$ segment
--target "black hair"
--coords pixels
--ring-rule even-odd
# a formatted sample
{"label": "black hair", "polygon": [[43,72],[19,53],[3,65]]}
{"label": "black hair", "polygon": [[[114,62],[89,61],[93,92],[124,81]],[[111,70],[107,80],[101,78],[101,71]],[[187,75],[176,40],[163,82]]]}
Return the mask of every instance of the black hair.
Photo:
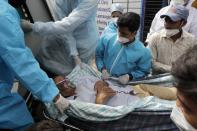
{"label": "black hair", "polygon": [[140,25],[140,18],[139,14],[132,12],[128,12],[126,13],[125,13],[119,17],[118,21],[117,22],[118,27],[128,27],[128,28],[130,32],[133,32],[138,30]]}
{"label": "black hair", "polygon": [[197,103],[197,45],[196,45],[191,48],[190,48],[180,57],[173,63],[172,68],[172,72],[171,70],[173,77],[174,75],[175,81],[175,85],[177,88],[179,90],[185,93],[186,94],[190,95],[193,100],[193,101]]}
{"label": "black hair", "polygon": [[8,0],[8,3],[14,7],[17,8],[26,3],[26,0]]}

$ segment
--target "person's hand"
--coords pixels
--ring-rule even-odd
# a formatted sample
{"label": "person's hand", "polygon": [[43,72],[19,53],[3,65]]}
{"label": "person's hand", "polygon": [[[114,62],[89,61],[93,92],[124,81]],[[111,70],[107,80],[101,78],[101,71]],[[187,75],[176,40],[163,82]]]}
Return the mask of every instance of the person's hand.
{"label": "person's hand", "polygon": [[76,88],[74,84],[73,84],[68,80],[64,80],[66,79],[62,76],[58,76],[54,78],[54,80],[57,86],[60,91],[61,95],[64,95],[62,96],[67,97],[75,95],[75,90]]}
{"label": "person's hand", "polygon": [[88,67],[88,65],[82,62],[81,61],[80,65],[79,65],[81,69],[86,69],[84,68]]}
{"label": "person's hand", "polygon": [[95,103],[98,104],[104,104],[112,97],[116,95],[116,91],[115,91],[111,88],[110,88],[108,83],[102,80],[98,81],[95,83],[94,89],[96,92],[96,98]]}
{"label": "person's hand", "polygon": [[81,58],[80,60],[79,56],[74,56],[73,58],[74,60],[75,66],[79,65],[80,67],[81,62]]}
{"label": "person's hand", "polygon": [[122,84],[127,84],[129,82],[129,78],[130,78],[128,74],[123,75],[118,77],[118,81]]}
{"label": "person's hand", "polygon": [[63,114],[65,110],[66,109],[67,109],[69,105],[69,101],[60,94],[58,94],[54,99],[53,101],[56,107],[59,111],[62,115]]}
{"label": "person's hand", "polygon": [[63,129],[62,125],[59,124],[48,120],[44,120],[38,123],[36,123],[32,125],[31,126],[26,128],[25,131],[64,131],[64,127]]}
{"label": "person's hand", "polygon": [[22,19],[21,22],[21,28],[22,28],[24,32],[31,32],[32,30],[32,28],[33,24],[26,20]]}
{"label": "person's hand", "polygon": [[109,79],[110,76],[106,69],[103,69],[102,72],[102,79],[106,80]]}
{"label": "person's hand", "polygon": [[75,66],[79,66],[82,70],[83,69],[88,65],[84,63],[83,63],[79,57],[80,56],[75,56],[73,57],[75,65]]}
{"label": "person's hand", "polygon": [[194,2],[193,0],[192,7],[194,7],[196,10],[197,8],[197,0],[195,0]]}

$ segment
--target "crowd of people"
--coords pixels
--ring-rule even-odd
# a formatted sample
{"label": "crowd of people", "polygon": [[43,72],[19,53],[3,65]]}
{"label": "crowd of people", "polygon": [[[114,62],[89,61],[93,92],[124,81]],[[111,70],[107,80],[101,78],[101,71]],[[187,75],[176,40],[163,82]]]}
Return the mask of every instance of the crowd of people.
{"label": "crowd of people", "polygon": [[[180,130],[197,130],[197,113],[196,109],[197,105],[197,41],[195,37],[197,36],[197,0],[171,0],[170,5],[163,8],[156,14],[151,26],[146,42],[147,47],[136,37],[140,24],[140,18],[139,14],[132,12],[124,12],[124,7],[120,4],[112,4],[111,11],[111,20],[99,38],[96,24],[97,0],[83,0],[79,1],[71,0],[55,0],[52,8],[56,18],[56,22],[39,22],[31,23],[21,19],[15,8],[20,7],[26,0],[0,0],[0,37],[0,104],[0,129],[21,130],[42,130],[54,128],[54,130],[64,130],[61,126],[50,121],[45,121],[35,124],[33,119],[26,106],[25,102],[19,94],[10,92],[15,78],[20,81],[20,83],[42,102],[50,102],[54,103],[58,111],[63,113],[65,109],[69,107],[69,102],[65,97],[75,93],[74,91],[63,86],[57,86],[56,83],[64,79],[56,76],[63,76],[68,75],[77,65],[81,68],[90,63],[95,57],[97,69],[102,73],[102,79],[106,80],[112,77],[117,77],[119,82],[124,85],[130,81],[139,79],[145,77],[150,74],[172,73],[175,79],[175,86],[177,89],[177,101],[176,105],[172,111],[171,118]],[[25,45],[23,28],[43,36],[44,40],[36,60],[32,54],[30,49]],[[108,97],[105,92],[110,92],[110,97],[114,96],[115,92],[103,81],[98,81],[95,85],[95,89],[97,93],[96,104],[103,104]]]}

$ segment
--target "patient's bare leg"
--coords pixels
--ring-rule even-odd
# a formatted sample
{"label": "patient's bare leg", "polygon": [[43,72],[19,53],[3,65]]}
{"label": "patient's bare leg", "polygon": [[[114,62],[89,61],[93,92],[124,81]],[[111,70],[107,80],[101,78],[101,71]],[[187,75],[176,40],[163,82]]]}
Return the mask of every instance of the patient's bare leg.
{"label": "patient's bare leg", "polygon": [[95,103],[98,104],[105,104],[112,96],[116,95],[116,93],[113,89],[109,87],[107,83],[101,80],[102,81],[97,81],[95,84],[95,91],[97,92],[96,97]]}

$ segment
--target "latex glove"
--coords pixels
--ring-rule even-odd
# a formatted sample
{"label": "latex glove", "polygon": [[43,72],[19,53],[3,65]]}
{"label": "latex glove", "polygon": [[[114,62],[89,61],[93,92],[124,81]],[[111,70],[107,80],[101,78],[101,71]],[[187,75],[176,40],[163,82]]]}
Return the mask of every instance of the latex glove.
{"label": "latex glove", "polygon": [[76,66],[81,64],[81,58],[80,60],[79,56],[74,56],[73,58],[75,63],[75,67]]}
{"label": "latex glove", "polygon": [[33,24],[26,20],[22,19],[21,22],[21,26],[24,32],[31,32],[32,30],[32,28]]}
{"label": "latex glove", "polygon": [[128,74],[124,74],[126,75],[119,76],[118,81],[122,84],[127,84],[129,82],[129,78],[130,78]]}
{"label": "latex glove", "polygon": [[82,62],[80,64],[80,68],[82,69],[86,69],[84,68],[88,67],[88,65]]}
{"label": "latex glove", "polygon": [[63,126],[55,122],[47,120],[44,120],[38,123],[36,123],[32,125],[31,126],[26,128],[25,131],[43,131],[47,130],[50,131],[48,130],[55,131],[64,131],[64,130]]}
{"label": "latex glove", "polygon": [[57,108],[60,112],[61,113],[63,114],[65,109],[68,108],[69,104],[69,101],[61,95],[59,93],[57,100],[54,101],[54,103]]}
{"label": "latex glove", "polygon": [[104,70],[103,68],[102,73],[102,79],[107,80],[105,79],[109,79],[110,75],[105,68]]}
{"label": "latex glove", "polygon": [[73,57],[75,64],[75,66],[80,66],[81,69],[85,69],[83,68],[87,67],[87,64],[83,63],[79,57],[80,56],[75,56]]}

